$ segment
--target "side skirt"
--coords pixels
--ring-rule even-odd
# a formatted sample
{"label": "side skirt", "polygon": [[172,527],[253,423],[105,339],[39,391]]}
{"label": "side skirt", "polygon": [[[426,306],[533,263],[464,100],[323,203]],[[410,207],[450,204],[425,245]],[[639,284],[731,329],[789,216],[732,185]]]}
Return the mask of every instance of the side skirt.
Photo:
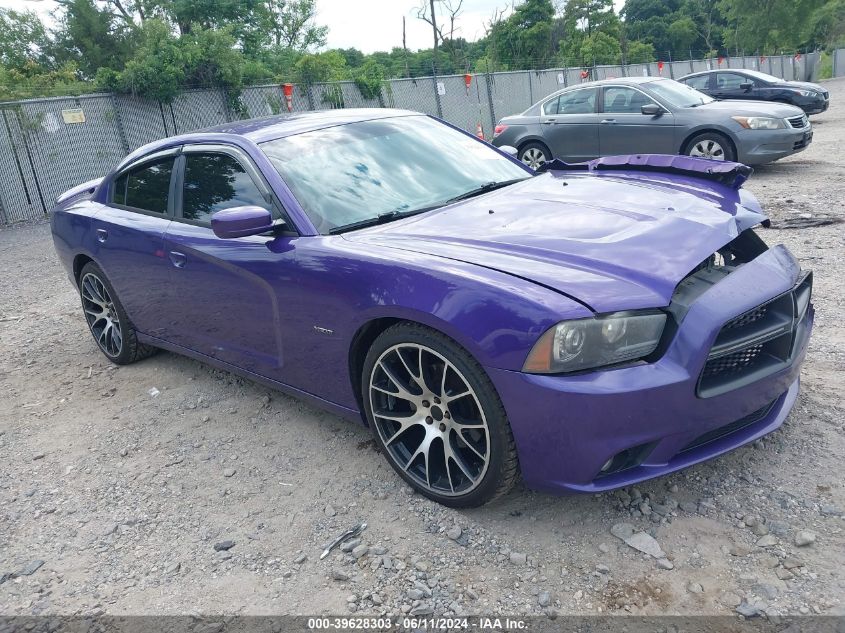
{"label": "side skirt", "polygon": [[137,337],[139,341],[198,361],[241,376],[250,380],[291,396],[305,401],[338,416],[363,426],[367,426],[362,412],[327,400],[305,391],[241,368],[231,364],[167,341],[138,332]]}

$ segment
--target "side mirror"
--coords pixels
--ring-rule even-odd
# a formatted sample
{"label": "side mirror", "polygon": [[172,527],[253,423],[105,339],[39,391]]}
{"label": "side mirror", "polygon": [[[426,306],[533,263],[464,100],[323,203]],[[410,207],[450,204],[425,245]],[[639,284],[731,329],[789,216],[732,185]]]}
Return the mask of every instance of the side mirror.
{"label": "side mirror", "polygon": [[499,150],[512,157],[517,157],[519,151],[515,147],[508,145],[503,145],[498,148]]}
{"label": "side mirror", "polygon": [[749,91],[753,88],[753,83],[749,82],[745,82],[745,83],[740,84],[740,88],[744,91],[748,92]]}
{"label": "side mirror", "polygon": [[273,220],[270,212],[262,207],[254,206],[242,206],[219,211],[213,214],[211,220],[212,230],[217,237],[227,239],[255,235],[269,231],[273,228]]}
{"label": "side mirror", "polygon": [[657,104],[653,103],[649,103],[641,106],[641,112],[643,115],[654,116],[661,115],[663,111],[662,107]]}

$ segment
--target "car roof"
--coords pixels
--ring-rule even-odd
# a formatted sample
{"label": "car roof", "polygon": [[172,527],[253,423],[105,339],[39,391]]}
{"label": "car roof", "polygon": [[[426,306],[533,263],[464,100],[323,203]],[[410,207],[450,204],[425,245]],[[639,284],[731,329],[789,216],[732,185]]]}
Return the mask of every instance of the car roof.
{"label": "car roof", "polygon": [[711,74],[724,73],[746,74],[749,69],[737,68],[719,68],[715,69],[710,69],[702,71],[697,71],[693,73],[688,73],[679,79],[683,79],[691,77]]}
{"label": "car roof", "polygon": [[420,113],[407,110],[384,108],[358,108],[356,109],[338,109],[289,113],[226,123],[191,132],[190,135],[215,134],[229,134],[243,137],[257,143],[319,129],[363,121],[403,116],[420,115]]}

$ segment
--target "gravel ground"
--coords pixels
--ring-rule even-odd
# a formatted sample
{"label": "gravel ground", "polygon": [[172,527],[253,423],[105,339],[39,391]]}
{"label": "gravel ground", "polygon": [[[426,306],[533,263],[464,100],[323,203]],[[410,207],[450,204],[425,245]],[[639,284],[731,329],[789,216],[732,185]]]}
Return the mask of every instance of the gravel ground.
{"label": "gravel ground", "polygon": [[[97,350],[85,328],[77,298],[54,254],[47,224],[0,229],[0,265],[5,272],[0,327],[0,614],[450,614],[758,614],[842,613],[845,590],[845,482],[841,461],[845,451],[843,380],[845,365],[845,238],[845,224],[761,231],[770,244],[784,242],[815,275],[816,328],[804,369],[802,395],[782,430],[720,459],[634,488],[593,496],[559,498],[519,489],[498,504],[471,511],[448,510],[409,492],[374,449],[368,431],[235,376],[166,352],[129,367],[111,366]],[[746,186],[758,196],[776,224],[828,215],[845,218],[845,80],[829,82],[834,107],[814,118],[815,141],[806,152],[758,170]],[[333,537],[362,520],[369,524],[358,547],[319,560],[320,551]],[[625,543],[656,549],[657,558]]]}

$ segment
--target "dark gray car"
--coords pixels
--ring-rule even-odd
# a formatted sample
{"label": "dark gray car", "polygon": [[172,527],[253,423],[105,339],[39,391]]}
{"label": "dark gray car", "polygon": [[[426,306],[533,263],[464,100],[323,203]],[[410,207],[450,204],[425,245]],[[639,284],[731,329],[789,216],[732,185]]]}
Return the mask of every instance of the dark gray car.
{"label": "dark gray car", "polygon": [[573,163],[608,155],[646,153],[683,154],[719,160],[733,160],[748,164],[768,163],[803,150],[812,141],[812,126],[803,111],[791,105],[743,101],[717,101],[685,85],[664,78],[642,77],[603,80],[570,87],[552,94],[519,115],[505,117],[497,124],[493,145],[517,147],[519,159],[534,169],[554,156]]}

